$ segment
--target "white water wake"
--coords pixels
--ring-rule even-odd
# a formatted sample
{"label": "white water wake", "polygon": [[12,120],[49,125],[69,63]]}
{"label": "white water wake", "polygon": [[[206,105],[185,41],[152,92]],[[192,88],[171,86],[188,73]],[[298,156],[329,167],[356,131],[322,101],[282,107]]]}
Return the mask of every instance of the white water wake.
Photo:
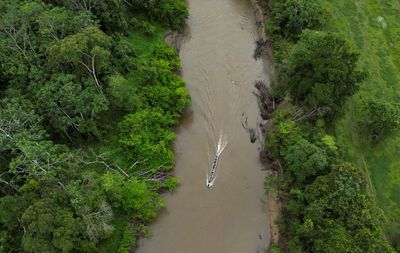
{"label": "white water wake", "polygon": [[221,132],[218,141],[216,153],[212,164],[211,167],[210,174],[207,174],[207,179],[206,186],[209,188],[211,188],[214,184],[216,177],[216,172],[219,158],[226,147],[228,143],[228,140]]}
{"label": "white water wake", "polygon": [[218,142],[217,147],[216,155],[219,156],[220,156],[226,147],[228,143],[228,141],[227,137],[222,134],[222,133],[221,131]]}

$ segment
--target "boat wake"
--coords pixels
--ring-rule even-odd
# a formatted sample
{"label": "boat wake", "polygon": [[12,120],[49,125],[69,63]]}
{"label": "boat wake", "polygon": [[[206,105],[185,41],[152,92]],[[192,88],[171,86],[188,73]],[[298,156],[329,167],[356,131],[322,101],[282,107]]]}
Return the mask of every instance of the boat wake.
{"label": "boat wake", "polygon": [[214,157],[214,159],[211,166],[210,172],[211,173],[207,174],[207,179],[206,186],[209,188],[211,188],[214,184],[216,177],[216,172],[219,158],[226,147],[228,143],[228,142],[227,138],[224,137],[222,133],[221,133],[218,141],[216,153]]}

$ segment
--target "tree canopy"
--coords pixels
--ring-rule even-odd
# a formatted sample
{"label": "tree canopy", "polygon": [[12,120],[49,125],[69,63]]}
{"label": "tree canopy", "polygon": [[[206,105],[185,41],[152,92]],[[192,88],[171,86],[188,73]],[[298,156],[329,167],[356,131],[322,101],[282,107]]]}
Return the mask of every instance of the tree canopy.
{"label": "tree canopy", "polygon": [[134,246],[136,240],[145,230],[145,224],[152,220],[163,203],[157,194],[164,189],[173,190],[178,181],[167,172],[173,167],[172,141],[174,136],[172,128],[178,121],[181,113],[191,101],[183,81],[175,72],[181,65],[176,50],[167,46],[163,40],[164,31],[168,28],[178,28],[189,14],[183,0],[144,1],[80,0],[5,0],[0,2],[0,227],[0,252],[105,252],[110,248],[123,252]]}
{"label": "tree canopy", "polygon": [[287,81],[286,86],[295,102],[309,107],[313,109],[327,110],[333,113],[339,111],[346,98],[354,94],[358,89],[358,83],[362,81],[364,76],[357,68],[358,55],[353,51],[347,41],[337,34],[315,31],[305,31],[298,42],[292,50],[288,59]]}
{"label": "tree canopy", "polygon": [[373,99],[369,99],[364,101],[362,108],[364,116],[360,123],[362,128],[364,128],[363,132],[367,132],[374,140],[387,136],[389,134],[400,130],[400,104],[393,103],[382,100]]}
{"label": "tree canopy", "polygon": [[296,39],[299,37],[303,30],[316,28],[322,24],[324,17],[324,11],[320,0],[284,0],[282,1],[272,1],[271,4],[274,11],[273,11],[270,22],[270,32],[279,34],[292,39]]}

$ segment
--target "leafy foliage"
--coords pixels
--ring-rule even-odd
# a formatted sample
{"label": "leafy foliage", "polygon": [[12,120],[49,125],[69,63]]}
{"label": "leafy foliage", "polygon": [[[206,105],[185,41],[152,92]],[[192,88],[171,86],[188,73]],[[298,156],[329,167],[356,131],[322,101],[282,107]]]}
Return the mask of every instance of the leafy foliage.
{"label": "leafy foliage", "polygon": [[171,118],[159,112],[146,110],[144,110],[137,113],[128,115],[119,125],[121,133],[120,141],[126,148],[128,152],[132,152],[140,162],[150,168],[156,168],[160,166],[170,169],[173,165],[173,154],[170,148],[171,142],[176,135],[169,129],[174,122]]}
{"label": "leafy foliage", "polygon": [[[178,182],[174,177],[148,178],[173,166],[173,156],[171,144],[174,135],[171,129],[190,100],[184,83],[175,72],[181,66],[177,52],[162,42],[165,26],[174,27],[181,25],[188,14],[186,5],[180,0],[148,1],[123,1],[51,0],[17,1],[5,0],[0,2],[0,231],[0,252],[90,252],[113,251],[126,252],[145,229],[145,224],[155,217],[159,209],[164,205],[157,193],[164,189],[172,189]],[[141,35],[144,41],[134,40]],[[131,162],[136,160],[140,162],[131,166]]]}
{"label": "leafy foliage", "polygon": [[295,180],[301,184],[305,182],[307,178],[322,174],[322,173],[328,164],[328,160],[324,151],[324,150],[311,143],[304,139],[300,139],[297,143],[293,145],[288,147],[287,151],[285,152],[284,159],[290,172],[295,176]]}
{"label": "leafy foliage", "polygon": [[271,1],[271,8],[273,9],[270,26],[270,33],[274,34],[275,33],[282,35],[286,37],[294,39],[299,37],[303,30],[316,28],[322,24],[324,17],[324,11],[320,0],[285,0],[281,1]]}
{"label": "leafy foliage", "polygon": [[74,244],[79,241],[77,234],[78,228],[80,225],[78,220],[74,219],[73,214],[69,211],[61,208],[51,201],[44,199],[36,202],[26,210],[22,216],[22,222],[27,228],[27,234],[23,237],[22,244],[25,251],[32,252],[56,252],[54,251],[69,252],[74,248]]}
{"label": "leafy foliage", "polygon": [[48,82],[43,85],[37,90],[36,97],[38,105],[38,111],[42,113],[53,128],[57,131],[66,133],[70,132],[70,128],[83,133],[97,133],[96,121],[99,117],[100,113],[108,109],[108,100],[102,95],[97,92],[93,82],[86,82],[81,85],[77,80],[76,76],[63,74],[53,74],[49,82]]}
{"label": "leafy foliage", "polygon": [[365,101],[362,109],[365,115],[361,123],[360,121],[362,127],[367,130],[373,139],[378,139],[396,131],[400,130],[400,104],[397,104],[381,100],[374,99],[370,99]]}
{"label": "leafy foliage", "polygon": [[156,193],[149,191],[145,182],[140,182],[136,179],[126,180],[122,175],[113,173],[108,173],[103,176],[103,186],[113,206],[127,214],[132,218],[139,219],[143,221],[149,221],[155,217],[158,208],[164,204],[157,196]]}
{"label": "leafy foliage", "polygon": [[358,55],[352,51],[347,41],[340,36],[336,34],[314,31],[306,31],[301,37],[298,43],[294,47],[289,57],[288,62],[287,81],[286,86],[295,102],[313,108],[324,108],[334,113],[338,111],[347,97],[352,95],[358,90],[358,84],[363,78],[363,74],[357,70],[357,63]]}
{"label": "leafy foliage", "polygon": [[282,120],[278,117],[274,119],[274,125],[272,130],[268,134],[268,138],[267,147],[270,151],[273,156],[278,157],[283,154],[287,147],[294,144],[300,140],[302,136],[300,129],[296,125],[294,121],[290,120]]}
{"label": "leafy foliage", "polygon": [[[296,1],[298,9],[282,8],[288,1],[273,1],[272,8],[272,27],[277,29],[271,31],[284,36],[274,36],[277,54],[278,74],[277,80],[283,85],[274,88],[282,96],[289,95],[284,103],[279,106],[272,120],[273,124],[268,133],[266,147],[281,169],[279,179],[279,192],[283,200],[283,218],[280,225],[284,242],[283,252],[306,252],[391,252],[395,252],[383,234],[385,219],[381,209],[377,207],[367,176],[362,168],[348,164],[343,159],[348,157],[336,142],[335,138],[329,134],[325,122],[331,123],[344,104],[346,97],[351,96],[358,90],[358,85],[366,75],[357,70],[358,55],[352,51],[347,41],[338,34],[306,30],[302,31],[303,22],[298,22],[297,32],[288,27],[290,17],[301,17],[301,13],[308,13],[310,6],[317,1]],[[372,108],[378,123],[375,128],[386,129],[381,124],[394,123],[397,105],[376,103]],[[372,123],[372,116],[368,118],[369,109],[365,108],[365,121],[360,122],[366,126]],[[305,114],[321,116],[327,115],[332,116],[327,118],[309,118],[304,116],[305,109],[311,111]],[[300,39],[297,44],[293,42],[301,32]],[[313,19],[312,14],[303,20]],[[282,49],[289,45],[290,50]],[[277,20],[284,20],[279,25]],[[315,28],[318,24],[313,25],[309,28]],[[286,32],[292,31],[292,36]],[[286,14],[292,12],[297,15]]]}
{"label": "leafy foliage", "polygon": [[133,0],[132,3],[133,7],[139,9],[145,9],[151,19],[168,25],[174,28],[177,28],[182,25],[184,21],[189,15],[187,7],[181,0],[162,0],[158,1],[150,0]]}

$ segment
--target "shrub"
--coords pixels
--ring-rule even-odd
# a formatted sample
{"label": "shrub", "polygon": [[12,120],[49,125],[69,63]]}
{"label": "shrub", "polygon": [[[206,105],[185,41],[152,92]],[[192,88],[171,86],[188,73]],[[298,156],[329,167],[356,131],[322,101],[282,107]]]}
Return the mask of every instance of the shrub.
{"label": "shrub", "polygon": [[140,165],[148,168],[146,169],[155,169],[160,166],[169,169],[173,167],[173,153],[171,149],[171,143],[175,136],[175,135],[170,128],[173,124],[174,120],[162,113],[149,110],[144,110],[136,113],[127,115],[119,125],[120,131],[120,142],[130,155],[131,159],[135,160],[137,159],[141,161]]}
{"label": "shrub", "polygon": [[286,151],[284,155],[284,159],[287,165],[288,170],[294,175],[296,181],[300,183],[304,183],[307,178],[318,175],[327,167],[328,163],[328,159],[324,150],[311,143],[304,139],[300,139],[296,144],[289,147]]}
{"label": "shrub", "polygon": [[149,190],[145,182],[139,181],[134,178],[128,180],[118,173],[107,173],[102,177],[103,181],[103,186],[113,207],[128,215],[132,218],[144,221],[149,221],[155,217],[157,209],[163,205],[162,199],[158,198],[156,193]]}
{"label": "shrub", "polygon": [[349,44],[344,38],[337,34],[314,31],[306,31],[301,37],[297,45],[293,48],[288,60],[288,77],[286,82],[286,86],[291,96],[297,104],[304,105],[317,111],[325,113],[327,112],[334,113],[339,111],[346,98],[354,94],[358,89],[358,83],[362,81],[364,76],[357,68],[358,54],[354,53]]}
{"label": "shrub", "polygon": [[179,28],[183,23],[185,19],[189,16],[188,9],[184,2],[181,0],[134,0],[133,3],[134,7],[138,9],[143,9],[147,12],[151,19],[167,25],[173,28]]}
{"label": "shrub", "polygon": [[322,7],[322,3],[318,0],[282,0],[277,1],[273,1],[272,6],[273,9],[271,21],[268,28],[271,34],[279,34],[293,39],[298,38],[304,29],[312,29],[318,27],[323,22],[324,16],[324,12]]}
{"label": "shrub", "polygon": [[369,99],[363,102],[362,111],[364,112],[364,116],[360,123],[362,127],[368,131],[370,135],[373,139],[378,139],[387,135],[393,132],[400,130],[400,104],[389,102],[382,100],[373,99]]}

